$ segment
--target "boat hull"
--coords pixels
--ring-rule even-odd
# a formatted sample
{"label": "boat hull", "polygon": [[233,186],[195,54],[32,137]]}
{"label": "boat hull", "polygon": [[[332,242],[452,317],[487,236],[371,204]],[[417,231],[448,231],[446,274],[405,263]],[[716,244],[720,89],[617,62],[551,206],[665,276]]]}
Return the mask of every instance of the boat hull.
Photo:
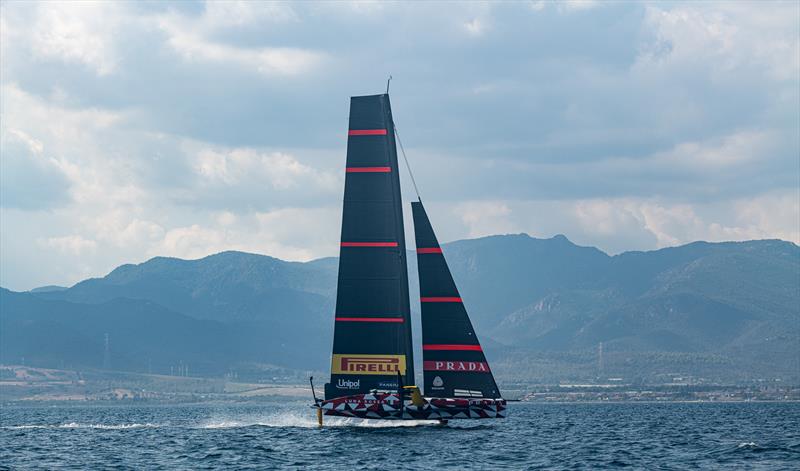
{"label": "boat hull", "polygon": [[322,415],[368,419],[393,420],[436,420],[485,419],[506,418],[507,404],[504,399],[472,398],[423,398],[423,405],[414,405],[408,399],[401,405],[397,394],[389,393],[372,393],[340,397],[320,402],[318,406],[322,411]]}

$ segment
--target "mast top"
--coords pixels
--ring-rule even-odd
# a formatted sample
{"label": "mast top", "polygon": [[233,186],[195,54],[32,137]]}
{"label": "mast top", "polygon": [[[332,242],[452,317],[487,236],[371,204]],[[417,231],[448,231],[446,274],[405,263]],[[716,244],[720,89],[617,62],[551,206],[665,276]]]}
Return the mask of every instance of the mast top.
{"label": "mast top", "polygon": [[390,82],[392,80],[392,76],[390,75],[387,81],[386,94],[388,95],[389,92]]}

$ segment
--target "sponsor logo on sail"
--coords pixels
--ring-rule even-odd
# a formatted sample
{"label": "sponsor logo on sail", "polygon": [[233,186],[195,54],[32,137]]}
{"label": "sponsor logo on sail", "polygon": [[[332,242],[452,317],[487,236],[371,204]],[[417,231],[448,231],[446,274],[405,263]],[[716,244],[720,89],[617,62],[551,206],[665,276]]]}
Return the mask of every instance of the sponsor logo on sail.
{"label": "sponsor logo on sail", "polygon": [[360,389],[360,380],[354,380],[338,379],[336,386],[339,389]]}
{"label": "sponsor logo on sail", "polygon": [[455,361],[438,360],[436,361],[423,361],[423,369],[426,371],[442,371],[465,372],[490,373],[489,365],[485,362]]}
{"label": "sponsor logo on sail", "polygon": [[405,374],[406,368],[406,360],[405,355],[385,355],[363,354],[334,354],[332,361],[332,374],[339,374],[378,375],[388,375]]}

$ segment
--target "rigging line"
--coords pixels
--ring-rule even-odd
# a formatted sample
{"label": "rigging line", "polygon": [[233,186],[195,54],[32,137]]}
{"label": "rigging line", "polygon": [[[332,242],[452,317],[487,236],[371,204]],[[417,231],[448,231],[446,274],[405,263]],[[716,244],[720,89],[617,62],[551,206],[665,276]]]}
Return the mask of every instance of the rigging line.
{"label": "rigging line", "polygon": [[396,124],[393,121],[394,132],[396,136],[399,145],[409,174],[413,185],[414,189],[419,201],[421,202],[421,196],[420,196],[416,182],[408,160],[401,140],[399,134]]}

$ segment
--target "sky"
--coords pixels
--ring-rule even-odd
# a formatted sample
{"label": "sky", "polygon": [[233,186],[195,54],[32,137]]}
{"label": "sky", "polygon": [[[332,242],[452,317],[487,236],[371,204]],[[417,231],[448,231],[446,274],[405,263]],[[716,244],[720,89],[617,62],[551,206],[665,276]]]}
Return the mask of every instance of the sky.
{"label": "sky", "polygon": [[[349,96],[382,93],[390,74],[393,115],[424,201],[441,241],[522,232],[544,239],[561,233],[577,244],[596,246],[612,255],[629,250],[651,250],[701,240],[716,241],[778,238],[800,243],[800,2],[627,2],[399,3],[117,2],[43,3],[4,1],[0,5],[0,286],[20,291],[50,284],[69,286],[85,278],[102,276],[123,263],[139,263],[155,256],[197,258],[226,250],[240,250],[300,261],[338,254]],[[403,172],[404,200],[413,200],[413,188]]]}

